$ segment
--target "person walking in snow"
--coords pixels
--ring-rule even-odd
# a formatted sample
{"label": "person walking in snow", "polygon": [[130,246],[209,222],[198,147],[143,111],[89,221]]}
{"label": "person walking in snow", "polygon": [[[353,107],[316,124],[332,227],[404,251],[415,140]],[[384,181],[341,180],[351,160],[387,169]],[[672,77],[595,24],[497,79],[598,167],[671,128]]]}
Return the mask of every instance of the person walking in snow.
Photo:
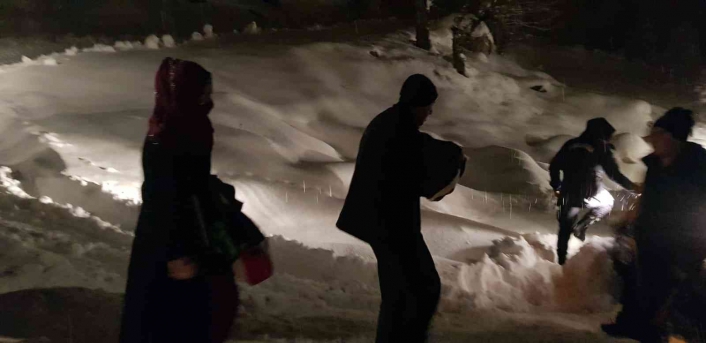
{"label": "person walking in snow", "polygon": [[419,129],[430,115],[438,94],[432,81],[423,75],[417,74],[409,77],[403,84],[398,103],[373,119],[366,129],[361,140],[354,173],[349,191],[337,224],[338,228],[370,244],[377,259],[382,301],[378,322],[376,343],[413,343],[426,341],[429,324],[436,310],[440,295],[440,280],[432,258],[421,232],[420,199],[423,174],[423,136]]}
{"label": "person walking in snow", "polygon": [[[578,137],[567,141],[550,163],[550,183],[558,197],[559,213],[558,211],[559,230],[557,248],[558,262],[563,265],[566,260],[569,239],[572,234],[584,241],[586,232],[589,226],[605,217],[611,212],[614,202],[612,195],[608,192],[603,183],[603,176],[606,175],[628,190],[636,189],[636,185],[621,173],[614,159],[613,154],[614,147],[609,142],[616,129],[604,118],[595,118],[588,121],[585,131]],[[583,217],[579,218],[582,209],[589,210]],[[559,177],[562,172],[564,177]]]}
{"label": "person walking in snow", "polygon": [[195,62],[166,58],[162,63],[156,75],[156,103],[143,149],[144,182],[142,188],[143,202],[135,234],[129,266],[120,337],[120,343],[221,343],[227,338],[238,304],[238,293],[229,264],[220,265],[199,259],[201,251],[197,211],[194,207],[194,197],[207,199],[213,141],[213,129],[208,115],[213,107],[211,74]]}
{"label": "person walking in snow", "polygon": [[[627,289],[626,292],[636,293],[637,300],[624,305],[623,310],[614,324],[603,325],[603,330],[610,335],[632,337],[644,342],[661,342],[665,333],[665,318],[669,317],[669,309],[675,294],[691,285],[698,285],[702,281],[703,264],[706,257],[706,168],[706,150],[699,145],[687,141],[695,123],[692,111],[681,108],[672,108],[653,124],[650,134],[644,138],[653,148],[654,152],[643,159],[647,169],[644,188],[634,223],[637,249],[637,289]],[[706,330],[706,317],[703,298],[693,297],[682,314],[692,316]]]}

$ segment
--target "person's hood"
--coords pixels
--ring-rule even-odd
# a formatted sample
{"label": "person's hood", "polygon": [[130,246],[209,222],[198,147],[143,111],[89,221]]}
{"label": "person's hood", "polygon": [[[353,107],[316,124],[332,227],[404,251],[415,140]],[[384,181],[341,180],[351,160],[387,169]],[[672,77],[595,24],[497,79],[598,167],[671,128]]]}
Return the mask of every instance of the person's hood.
{"label": "person's hood", "polygon": [[602,118],[595,118],[588,121],[585,130],[580,137],[587,139],[592,140],[607,140],[615,133],[615,129],[606,119],[601,117]]}

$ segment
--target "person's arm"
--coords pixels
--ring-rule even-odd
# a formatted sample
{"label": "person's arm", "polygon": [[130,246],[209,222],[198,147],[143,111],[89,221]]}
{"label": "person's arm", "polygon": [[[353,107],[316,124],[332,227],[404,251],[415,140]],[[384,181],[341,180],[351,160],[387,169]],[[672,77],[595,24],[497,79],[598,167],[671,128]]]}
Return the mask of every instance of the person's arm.
{"label": "person's arm", "polygon": [[549,169],[550,177],[550,184],[552,188],[555,192],[559,192],[561,187],[561,181],[560,172],[564,169],[564,165],[566,156],[566,150],[564,146],[560,150],[551,161]]}
{"label": "person's arm", "polygon": [[638,187],[634,183],[621,173],[613,155],[613,147],[609,146],[606,151],[605,155],[601,164],[606,174],[611,179],[616,182],[624,188],[631,191],[636,191]]}

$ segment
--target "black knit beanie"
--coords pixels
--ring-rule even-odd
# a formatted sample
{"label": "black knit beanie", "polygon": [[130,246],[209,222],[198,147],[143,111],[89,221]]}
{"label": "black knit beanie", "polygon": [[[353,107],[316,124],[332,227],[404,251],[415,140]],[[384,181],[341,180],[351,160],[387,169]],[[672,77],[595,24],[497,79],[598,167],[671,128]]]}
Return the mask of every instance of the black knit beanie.
{"label": "black knit beanie", "polygon": [[431,80],[425,76],[420,74],[414,74],[405,81],[400,92],[399,104],[406,105],[413,107],[425,107],[431,105],[436,101],[438,94],[435,86]]}
{"label": "black knit beanie", "polygon": [[691,133],[695,122],[693,115],[693,111],[679,107],[676,107],[669,110],[654,123],[653,127],[658,127],[672,134],[673,137],[677,140],[686,141]]}

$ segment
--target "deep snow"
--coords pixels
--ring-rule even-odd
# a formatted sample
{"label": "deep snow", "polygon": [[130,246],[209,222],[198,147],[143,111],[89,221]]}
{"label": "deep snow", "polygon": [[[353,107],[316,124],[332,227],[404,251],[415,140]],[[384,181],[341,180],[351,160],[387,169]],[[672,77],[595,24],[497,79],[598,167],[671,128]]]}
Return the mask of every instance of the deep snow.
{"label": "deep snow", "polygon": [[[368,37],[352,43],[289,43],[261,41],[242,43],[217,39],[188,43],[173,49],[148,49],[172,45],[168,38],[149,37],[145,44],[124,42],[44,57],[22,64],[0,67],[0,165],[9,166],[0,171],[0,293],[43,287],[78,286],[120,293],[124,287],[127,260],[138,208],[141,179],[140,150],[153,100],[153,75],[162,57],[171,56],[197,61],[213,72],[216,107],[212,115],[216,131],[213,171],[236,186],[238,198],[245,203],[244,210],[270,237],[277,275],[258,287],[243,287],[243,322],[264,329],[271,323],[274,336],[336,339],[335,329],[284,333],[289,321],[302,324],[309,318],[329,318],[348,337],[369,337],[379,301],[374,259],[368,246],[335,229],[335,222],[347,190],[362,131],[372,117],[394,103],[401,83],[409,74],[421,72],[435,80],[441,95],[434,112],[424,129],[437,136],[460,143],[469,157],[468,173],[454,193],[437,203],[423,201],[423,232],[437,264],[444,287],[435,334],[439,343],[494,336],[501,342],[533,335],[531,339],[602,341],[597,324],[612,314],[619,289],[608,256],[612,238],[591,236],[585,245],[572,238],[568,265],[562,268],[555,263],[555,239],[546,163],[565,140],[580,133],[587,118],[605,115],[621,133],[615,138],[621,169],[637,182],[644,171],[638,160],[649,151],[638,137],[646,133],[647,123],[662,110],[645,101],[573,89],[542,72],[524,69],[514,61],[500,56],[470,56],[468,78],[457,74],[442,56],[421,51],[409,45],[409,31],[381,37]],[[437,29],[434,33],[435,48],[443,55],[450,50],[449,34]],[[242,327],[253,338],[265,333]],[[541,84],[546,94],[529,89]],[[600,234],[611,234],[603,224]]]}

